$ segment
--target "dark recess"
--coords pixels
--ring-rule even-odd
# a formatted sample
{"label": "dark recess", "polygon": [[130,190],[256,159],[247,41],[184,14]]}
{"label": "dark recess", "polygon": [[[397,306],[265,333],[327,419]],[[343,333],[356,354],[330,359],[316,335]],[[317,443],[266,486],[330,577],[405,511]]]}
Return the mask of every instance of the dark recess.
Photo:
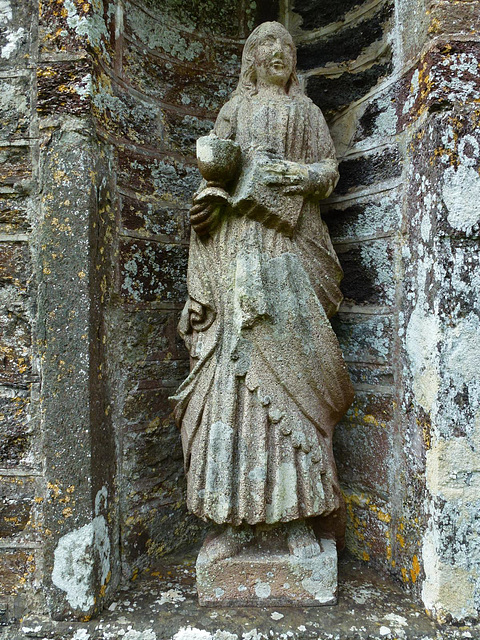
{"label": "dark recess", "polygon": [[258,3],[259,5],[257,11],[257,23],[259,24],[266,21],[277,21],[279,16],[279,6],[278,0],[262,0]]}
{"label": "dark recess", "polygon": [[377,275],[374,269],[370,272],[366,267],[362,267],[361,248],[357,246],[353,246],[348,249],[340,252],[337,247],[338,256],[344,273],[344,278],[341,284],[341,289],[345,299],[351,300],[358,304],[367,303],[374,304],[378,302],[379,294],[375,285]]}
{"label": "dark recess", "polygon": [[307,45],[299,46],[297,59],[299,68],[304,69],[310,69],[323,66],[330,61],[338,62],[356,59],[364,49],[374,42],[381,39],[383,35],[383,24],[392,16],[393,6],[389,4],[381,9],[378,13],[354,26],[335,34],[331,37]]}
{"label": "dark recess", "polygon": [[357,0],[331,0],[328,2],[319,2],[319,0],[295,0],[294,5],[294,11],[303,18],[302,29],[312,29],[321,27],[331,23],[340,21],[350,10],[362,3]]}
{"label": "dark recess", "polygon": [[396,177],[400,175],[402,171],[402,163],[397,149],[392,150],[384,151],[374,155],[365,156],[341,162],[339,167],[340,175],[340,179],[335,191],[336,194],[345,194],[350,188],[354,187],[370,185],[387,179]]}
{"label": "dark recess", "polygon": [[355,74],[351,73],[345,73],[337,78],[331,78],[324,76],[313,76],[308,79],[307,86],[307,94],[324,112],[336,110],[360,98],[366,94],[378,83],[379,79],[386,76],[392,72],[392,63],[389,61],[381,64],[377,64],[366,70]]}

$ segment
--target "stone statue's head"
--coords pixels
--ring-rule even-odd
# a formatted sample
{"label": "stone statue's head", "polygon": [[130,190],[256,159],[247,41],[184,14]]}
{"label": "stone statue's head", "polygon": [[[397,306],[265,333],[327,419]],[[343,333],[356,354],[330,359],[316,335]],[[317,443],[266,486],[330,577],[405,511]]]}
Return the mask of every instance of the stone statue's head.
{"label": "stone statue's head", "polygon": [[[294,95],[302,93],[296,72],[296,49],[291,36],[284,26],[277,22],[265,22],[258,26],[247,39],[243,50],[241,71],[238,85],[233,95],[252,96],[257,92],[257,80],[262,62],[262,57],[268,54],[262,53],[268,40],[278,42],[283,51],[282,56],[284,61],[289,67],[288,74],[283,80],[286,93],[290,95]],[[282,75],[280,68],[277,75]]]}

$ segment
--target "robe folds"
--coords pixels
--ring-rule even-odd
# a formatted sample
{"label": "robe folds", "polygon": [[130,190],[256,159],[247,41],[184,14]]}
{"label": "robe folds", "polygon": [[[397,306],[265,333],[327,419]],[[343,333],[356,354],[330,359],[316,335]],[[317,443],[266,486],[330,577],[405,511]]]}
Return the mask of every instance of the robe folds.
{"label": "robe folds", "polygon": [[[332,448],[333,428],[352,402],[354,392],[329,318],[337,311],[343,297],[338,286],[343,274],[315,198],[305,196],[294,232],[288,235],[226,205],[217,227],[205,240],[192,232],[188,272],[188,298],[178,327],[191,355],[192,370],[173,398],[175,416],[181,430],[187,477],[187,507],[200,518],[232,525],[285,522],[318,515],[329,516],[343,505]],[[266,102],[254,97],[235,96],[222,108],[213,131],[219,137],[235,140],[241,147],[244,167],[259,153],[308,165],[329,161],[336,171],[335,151],[321,111],[305,96],[299,95]],[[279,198],[278,215],[281,220],[283,198]]]}

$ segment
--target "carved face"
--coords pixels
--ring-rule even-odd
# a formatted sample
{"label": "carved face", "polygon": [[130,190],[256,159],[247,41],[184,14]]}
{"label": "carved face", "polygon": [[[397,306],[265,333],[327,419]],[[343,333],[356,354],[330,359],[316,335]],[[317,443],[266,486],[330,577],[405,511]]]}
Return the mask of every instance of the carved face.
{"label": "carved face", "polygon": [[283,33],[279,30],[272,30],[264,33],[260,38],[255,49],[254,56],[257,83],[264,84],[275,84],[285,87],[292,73],[294,64],[294,48],[291,38],[287,32]]}

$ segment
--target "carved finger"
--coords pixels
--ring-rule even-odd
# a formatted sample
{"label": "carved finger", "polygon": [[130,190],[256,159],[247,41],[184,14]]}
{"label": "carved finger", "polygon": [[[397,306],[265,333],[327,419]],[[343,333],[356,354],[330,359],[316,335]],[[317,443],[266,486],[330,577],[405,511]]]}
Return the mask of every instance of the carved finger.
{"label": "carved finger", "polygon": [[202,236],[207,235],[212,228],[216,220],[216,216],[212,215],[205,221],[201,223],[193,225],[192,226],[195,231],[197,235]]}
{"label": "carved finger", "polygon": [[190,218],[191,224],[195,225],[200,223],[208,219],[214,209],[212,205],[206,207],[202,207],[200,211],[194,214],[190,213]]}

